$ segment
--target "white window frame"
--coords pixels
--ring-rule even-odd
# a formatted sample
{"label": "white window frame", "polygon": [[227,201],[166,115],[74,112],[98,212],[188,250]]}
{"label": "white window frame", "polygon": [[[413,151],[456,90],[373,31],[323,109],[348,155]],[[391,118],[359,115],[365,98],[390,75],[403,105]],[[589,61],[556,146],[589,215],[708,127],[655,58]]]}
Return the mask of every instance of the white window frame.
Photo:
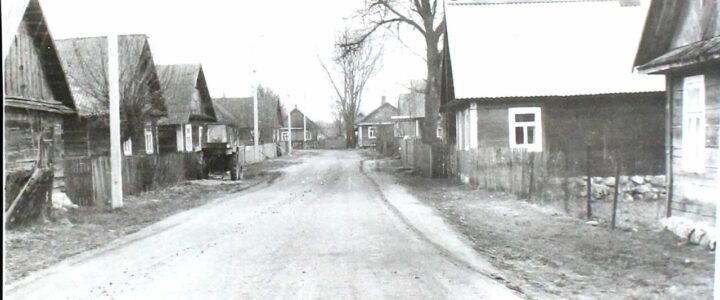
{"label": "white window frame", "polygon": [[193,150],[192,130],[192,125],[190,124],[186,124],[185,127],[185,151],[190,152],[194,151]]}
{"label": "white window frame", "polygon": [[288,141],[289,133],[288,131],[282,131],[281,134],[281,140],[284,141]]}
{"label": "white window frame", "polygon": [[377,138],[376,133],[376,128],[372,126],[370,127],[368,127],[368,138],[371,139],[375,139]]}
{"label": "white window frame", "polygon": [[437,127],[436,132],[436,137],[440,139],[443,139],[443,128],[441,127]]}
{"label": "white window frame", "polygon": [[145,153],[148,154],[152,154],[154,153],[153,132],[152,127],[148,126],[144,128],[145,148]]}
{"label": "white window frame", "polygon": [[305,134],[305,140],[307,141],[312,140],[312,133],[308,131],[306,131]]}
{"label": "white window frame", "polygon": [[132,140],[133,139],[129,138],[127,140],[122,143],[123,153],[126,156],[131,156],[132,154]]}
{"label": "white window frame", "polygon": [[394,136],[397,137],[402,137],[403,135],[401,131],[401,129],[400,122],[396,121],[395,123],[394,121]]}
{"label": "white window frame", "polygon": [[203,130],[203,126],[198,126],[198,146],[196,147],[196,151],[200,151],[202,150],[202,146]]}
{"label": "white window frame", "polygon": [[[509,125],[509,143],[511,149],[525,149],[529,152],[542,152],[543,143],[542,118],[541,107],[516,107],[508,109]],[[516,122],[514,116],[520,114],[534,114],[535,116],[534,121],[526,122]],[[516,144],[516,135],[515,128],[520,126],[524,127],[523,128],[524,139],[525,143],[521,144]],[[527,144],[528,139],[527,135],[527,127],[534,126],[534,144]]]}
{"label": "white window frame", "polygon": [[457,149],[459,150],[463,150],[465,149],[464,142],[464,136],[465,138],[464,130],[463,126],[464,126],[464,110],[460,110],[456,112],[456,127]]}
{"label": "white window frame", "polygon": [[[697,75],[683,78],[682,113],[682,170],[687,172],[700,173],[705,173],[705,160],[706,108],[705,80],[703,75]],[[697,99],[690,101],[690,94],[693,89],[697,89]]]}

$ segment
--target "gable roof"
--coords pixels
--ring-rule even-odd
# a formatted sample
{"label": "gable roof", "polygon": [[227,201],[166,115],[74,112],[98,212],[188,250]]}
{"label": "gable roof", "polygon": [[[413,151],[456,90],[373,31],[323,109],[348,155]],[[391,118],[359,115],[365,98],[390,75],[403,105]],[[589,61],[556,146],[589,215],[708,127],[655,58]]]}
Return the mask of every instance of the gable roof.
{"label": "gable roof", "polygon": [[425,93],[421,91],[413,91],[406,94],[402,94],[399,96],[397,113],[398,117],[403,118],[425,118]]}
{"label": "gable roof", "polygon": [[320,127],[316,124],[313,121],[297,108],[294,108],[291,112],[292,119],[291,120],[291,127],[294,128],[303,128],[303,117],[305,117],[305,121],[308,129],[311,130],[320,130]]}
{"label": "gable roof", "polygon": [[42,72],[52,94],[52,99],[37,99],[31,98],[26,95],[18,95],[6,94],[9,92],[4,84],[4,105],[23,108],[61,113],[75,113],[75,104],[67,80],[66,76],[59,58],[56,46],[53,40],[41,7],[37,0],[15,0],[2,3],[3,17],[2,21],[3,39],[3,78],[7,81],[5,70],[8,65],[5,59],[13,59],[9,52],[15,44],[14,40],[19,31],[23,31],[30,35],[37,54],[40,60]]}
{"label": "gable roof", "polygon": [[168,114],[169,115],[160,122],[164,124],[180,124],[187,123],[192,119],[200,119],[210,121],[216,121],[215,113],[202,68],[201,64],[178,64],[176,65],[158,65],[156,66],[161,85],[164,85],[163,94]]}
{"label": "gable roof", "polygon": [[449,2],[446,10],[449,53],[452,57],[452,76],[455,98],[487,98],[582,95],[653,91],[665,91],[664,79],[658,76],[644,76],[633,73],[633,59],[638,43],[647,6],[621,6],[619,1],[506,1],[488,3],[472,2],[459,3]]}
{"label": "gable roof", "polygon": [[385,102],[361,119],[358,122],[357,120],[355,125],[370,125],[388,123],[392,122],[390,117],[397,115],[398,109],[389,103]]}
{"label": "gable roof", "polygon": [[253,97],[247,97],[239,98],[237,97],[223,98],[218,98],[212,99],[212,101],[218,121],[223,123],[232,125],[238,128],[251,128],[254,126],[253,121]]}
{"label": "gable roof", "polygon": [[[107,36],[97,37],[73,38],[55,40],[63,67],[67,75],[68,82],[80,116],[104,115],[108,113],[109,107],[106,93],[101,97],[97,96],[107,90],[107,82],[105,78],[107,71]],[[150,74],[158,84],[157,77],[146,35],[118,35],[119,60],[120,66],[134,66],[139,67],[143,62],[143,55],[147,53],[147,67],[151,69]],[[124,85],[131,84],[129,78],[135,78],[136,70],[121,70],[120,74],[121,86],[121,93]],[[158,113],[166,112],[166,109],[162,99],[156,99],[152,104],[152,109]],[[159,90],[159,86],[154,87]]]}
{"label": "gable roof", "polygon": [[[645,24],[641,42],[635,58],[634,64],[641,72],[650,73],[662,73],[672,68],[683,67],[709,61],[720,61],[720,4],[718,0],[707,0],[703,2],[706,7],[693,7],[689,5],[700,5],[694,1],[653,0],[651,4]],[[676,35],[684,34],[680,31],[689,29],[695,32],[694,38],[683,43],[676,43],[674,48],[673,41]],[[695,13],[701,12],[701,16],[688,17],[691,10]],[[690,22],[684,25],[683,21]],[[691,27],[686,29],[683,25]]]}

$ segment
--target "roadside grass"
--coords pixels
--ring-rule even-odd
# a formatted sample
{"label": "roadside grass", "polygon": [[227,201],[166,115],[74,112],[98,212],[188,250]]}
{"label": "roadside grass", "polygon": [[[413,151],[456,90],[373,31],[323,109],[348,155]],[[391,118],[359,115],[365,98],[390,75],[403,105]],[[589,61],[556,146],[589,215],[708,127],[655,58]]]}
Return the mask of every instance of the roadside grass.
{"label": "roadside grass", "polygon": [[241,181],[230,181],[227,175],[224,179],[217,177],[207,180],[186,181],[164,188],[124,197],[124,207],[113,211],[106,207],[85,207],[71,208],[66,211],[56,211],[52,213],[54,221],[46,221],[6,231],[4,240],[6,254],[5,258],[6,284],[11,283],[25,277],[31,272],[46,268],[66,258],[104,245],[125,235],[133,233],[173,214],[206,204],[214,200],[240,191],[266,181],[270,182],[282,175],[276,169],[299,162],[291,158],[283,157],[248,166],[245,172],[245,178]]}
{"label": "roadside grass", "polygon": [[[618,229],[612,231],[605,221],[594,227],[578,216],[566,214],[559,204],[523,201],[506,194],[479,190],[454,180],[422,178],[396,169],[384,171],[394,174],[397,181],[424,203],[434,208],[440,215],[473,243],[473,248],[506,274],[510,282],[519,286],[529,296],[550,294],[565,299],[711,299],[713,290],[713,252],[699,246],[690,244],[659,227],[656,217],[658,203],[644,201],[622,202]],[[594,202],[595,215],[609,216],[611,202]],[[581,200],[572,205],[584,205]]]}

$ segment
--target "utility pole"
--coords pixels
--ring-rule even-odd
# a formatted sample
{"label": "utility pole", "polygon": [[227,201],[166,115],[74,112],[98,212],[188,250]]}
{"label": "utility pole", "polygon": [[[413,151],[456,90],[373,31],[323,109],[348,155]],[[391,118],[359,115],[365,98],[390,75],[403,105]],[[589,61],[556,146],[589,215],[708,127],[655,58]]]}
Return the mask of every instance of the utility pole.
{"label": "utility pole", "polygon": [[307,132],[306,121],[306,117],[303,112],[303,149],[307,149],[306,142],[307,144]]}
{"label": "utility pole", "polygon": [[254,139],[254,155],[257,161],[259,150],[259,137],[258,114],[258,86],[259,86],[257,78],[256,72],[257,71],[253,70],[253,80],[254,84],[253,99],[253,117],[254,135],[253,133]]}
{"label": "utility pole", "polygon": [[120,121],[120,102],[119,79],[119,63],[118,34],[113,34],[108,36],[108,82],[110,117],[111,175],[111,207],[114,209],[123,207],[122,172],[122,163]]}
{"label": "utility pole", "polygon": [[292,117],[291,115],[292,111],[288,106],[288,155],[291,156],[292,154]]}

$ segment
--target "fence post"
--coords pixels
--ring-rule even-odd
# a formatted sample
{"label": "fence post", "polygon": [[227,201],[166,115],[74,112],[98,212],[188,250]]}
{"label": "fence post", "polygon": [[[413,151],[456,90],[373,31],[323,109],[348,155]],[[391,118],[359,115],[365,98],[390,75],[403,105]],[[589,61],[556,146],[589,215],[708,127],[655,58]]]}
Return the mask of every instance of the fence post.
{"label": "fence post", "polygon": [[534,165],[535,154],[534,152],[530,152],[528,153],[529,159],[529,165],[530,169],[529,180],[528,197],[528,201],[531,201],[534,189],[534,171],[535,163]]}
{"label": "fence post", "polygon": [[586,206],[587,214],[587,219],[591,219],[592,215],[591,203],[592,193],[591,194],[592,190],[591,186],[592,184],[591,172],[592,168],[591,159],[591,146],[588,145],[586,149],[587,155],[587,176],[586,180],[587,184],[587,202]]}
{"label": "fence post", "polygon": [[569,188],[569,173],[570,175],[569,166],[569,156],[567,155],[567,151],[564,152],[566,153],[563,153],[565,161],[563,186],[564,200],[563,198],[564,204],[563,202],[564,208],[566,213],[570,213],[569,206],[570,191]]}
{"label": "fence post", "polygon": [[621,171],[622,165],[619,160],[618,162],[617,160],[616,165],[615,182],[614,195],[612,208],[611,229],[615,229],[616,223],[617,208],[618,202],[619,191],[620,179],[619,179]]}

